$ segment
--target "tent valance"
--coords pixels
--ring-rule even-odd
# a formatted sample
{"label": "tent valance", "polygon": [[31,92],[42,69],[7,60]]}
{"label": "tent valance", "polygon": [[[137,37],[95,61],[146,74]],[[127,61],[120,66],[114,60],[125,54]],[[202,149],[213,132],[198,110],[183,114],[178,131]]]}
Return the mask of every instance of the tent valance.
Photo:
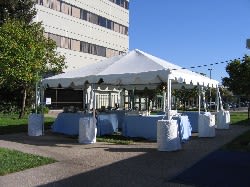
{"label": "tent valance", "polygon": [[106,87],[111,85],[116,86],[128,89],[136,86],[138,89],[147,87],[150,88],[154,88],[158,85],[162,83],[167,83],[170,78],[172,83],[182,83],[194,85],[199,85],[209,87],[218,87],[218,81],[211,79],[207,77],[191,71],[186,69],[183,69],[179,66],[173,64],[161,59],[154,56],[148,54],[137,49],[136,49],[125,54],[122,54],[84,67],[76,70],[64,73],[51,77],[42,80],[42,85],[45,87],[74,87],[72,88],[83,87],[87,84],[85,83],[94,84],[102,82],[101,86]]}

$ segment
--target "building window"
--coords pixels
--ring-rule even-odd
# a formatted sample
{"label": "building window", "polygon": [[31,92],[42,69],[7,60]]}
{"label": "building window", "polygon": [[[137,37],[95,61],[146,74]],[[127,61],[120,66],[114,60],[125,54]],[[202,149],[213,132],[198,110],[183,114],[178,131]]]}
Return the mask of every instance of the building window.
{"label": "building window", "polygon": [[114,30],[115,32],[119,32],[119,24],[115,23],[114,24]]}
{"label": "building window", "polygon": [[87,18],[89,22],[90,22],[94,24],[98,25],[98,16],[94,14],[90,13],[87,15],[90,17]]}
{"label": "building window", "polygon": [[69,49],[80,52],[87,53],[99,56],[108,57],[115,56],[121,54],[121,51],[119,51],[107,48],[93,44],[92,44],[82,41],[77,40],[62,36],[56,35],[57,34],[47,33],[45,31],[44,36],[47,38],[49,38],[55,41],[57,46],[62,48]]}
{"label": "building window", "polygon": [[122,7],[126,9],[129,9],[129,2],[126,0],[109,0],[109,1],[114,3],[117,4],[117,5]]}
{"label": "building window", "polygon": [[85,53],[89,53],[90,49],[89,51],[89,43],[88,43],[81,41],[80,44],[80,51]]}
{"label": "building window", "polygon": [[48,37],[56,42],[57,47],[61,47],[61,37],[57,35],[50,33],[49,32]]}
{"label": "building window", "polygon": [[[109,29],[119,33],[127,35],[128,33],[129,32],[125,32],[129,29],[127,27],[114,22],[108,19],[97,15],[80,8],[72,5],[68,3],[64,2],[60,0],[37,0],[37,3],[44,6],[48,8],[55,9],[53,10],[59,11],[68,15],[70,15],[80,19],[85,20],[92,23]],[[128,3],[127,1],[123,0],[115,0],[111,2],[113,2],[119,5],[120,6],[126,6],[126,2]]]}
{"label": "building window", "polygon": [[80,8],[74,7],[73,5],[72,10],[72,16],[77,17],[75,18],[80,18],[80,14],[81,14]]}
{"label": "building window", "polygon": [[62,2],[61,5],[61,12],[65,13],[66,14],[71,15],[71,6],[68,4],[64,2]]}
{"label": "building window", "polygon": [[87,21],[87,14],[88,14],[86,10],[81,9],[80,15],[80,19],[82,19]]}
{"label": "building window", "polygon": [[76,51],[80,51],[80,41],[78,40],[71,39],[71,49]]}
{"label": "building window", "polygon": [[106,48],[101,46],[97,46],[97,55],[100,56],[106,57]]}
{"label": "building window", "polygon": [[101,27],[106,27],[107,29],[107,19],[103,17],[99,16],[98,19],[98,25],[103,26]]}
{"label": "building window", "polygon": [[70,43],[71,43],[69,38],[65,37],[61,37],[61,47],[66,49],[70,49],[71,48],[70,45],[71,47]]}

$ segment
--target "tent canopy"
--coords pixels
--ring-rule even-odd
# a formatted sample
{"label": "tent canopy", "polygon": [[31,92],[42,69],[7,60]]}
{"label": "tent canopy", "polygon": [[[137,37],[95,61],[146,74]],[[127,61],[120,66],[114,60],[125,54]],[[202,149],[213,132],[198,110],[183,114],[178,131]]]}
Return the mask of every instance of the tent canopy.
{"label": "tent canopy", "polygon": [[173,84],[178,83],[182,83],[194,85],[198,85],[211,87],[215,87],[218,85],[218,81],[211,79],[207,77],[191,71],[178,66],[156,57],[136,49],[124,54],[123,54],[92,64],[86,66],[82,68],[72,71],[53,76],[42,80],[42,85],[45,87],[82,87],[87,83],[94,84],[102,82],[102,85],[111,86],[109,85],[117,86],[128,89],[136,86],[136,89],[140,85],[144,87],[153,88],[162,83],[167,83],[170,78]]}

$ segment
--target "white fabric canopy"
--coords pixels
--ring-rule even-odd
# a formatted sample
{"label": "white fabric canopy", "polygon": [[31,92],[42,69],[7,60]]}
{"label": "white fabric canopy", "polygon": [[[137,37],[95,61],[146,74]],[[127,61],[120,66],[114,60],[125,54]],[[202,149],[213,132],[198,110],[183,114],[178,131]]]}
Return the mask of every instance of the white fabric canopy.
{"label": "white fabric canopy", "polygon": [[51,77],[42,80],[42,85],[45,87],[59,87],[57,86],[66,87],[83,87],[85,83],[93,84],[97,83],[101,80],[103,81],[102,85],[107,85],[119,86],[128,89],[134,87],[138,88],[140,84],[144,87],[153,88],[162,83],[167,83],[170,78],[173,84],[176,83],[182,83],[194,85],[198,85],[212,87],[217,87],[218,81],[211,79],[207,77],[191,71],[178,66],[156,57],[136,49],[124,54],[122,54],[84,67],[76,70],[64,73]]}

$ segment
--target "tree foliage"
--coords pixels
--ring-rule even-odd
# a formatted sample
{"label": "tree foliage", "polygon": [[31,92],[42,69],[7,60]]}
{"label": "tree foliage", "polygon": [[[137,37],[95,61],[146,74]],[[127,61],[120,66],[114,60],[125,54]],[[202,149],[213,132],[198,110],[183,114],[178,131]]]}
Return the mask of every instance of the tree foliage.
{"label": "tree foliage", "polygon": [[244,61],[242,62],[238,60],[235,60],[230,63],[226,66],[226,70],[229,76],[230,77],[224,77],[222,80],[222,84],[226,87],[236,95],[244,95],[249,97],[250,95],[250,58],[249,56],[245,56]]}
{"label": "tree foliage", "polygon": [[0,25],[1,25],[10,19],[16,19],[24,21],[26,23],[30,23],[36,14],[36,10],[35,7],[36,1],[34,0],[0,0]]}
{"label": "tree foliage", "polygon": [[22,114],[24,111],[25,103],[27,92],[35,83],[41,79],[41,76],[46,74],[49,72],[61,72],[65,67],[64,57],[59,55],[56,51],[56,45],[54,41],[45,37],[44,36],[44,31],[40,23],[34,23],[28,24],[23,21],[9,20],[0,27],[0,72],[1,70],[0,79],[0,84],[7,85],[13,88],[21,88],[23,97],[22,110]]}
{"label": "tree foliage", "polygon": [[[183,86],[182,85],[181,89],[174,89],[172,92],[173,95],[180,100],[182,104],[183,104],[189,100],[189,99],[198,97],[199,93],[197,92],[199,92],[197,88],[197,86],[195,86],[195,87],[191,89],[187,89]],[[184,106],[184,111],[185,109],[185,104]]]}

